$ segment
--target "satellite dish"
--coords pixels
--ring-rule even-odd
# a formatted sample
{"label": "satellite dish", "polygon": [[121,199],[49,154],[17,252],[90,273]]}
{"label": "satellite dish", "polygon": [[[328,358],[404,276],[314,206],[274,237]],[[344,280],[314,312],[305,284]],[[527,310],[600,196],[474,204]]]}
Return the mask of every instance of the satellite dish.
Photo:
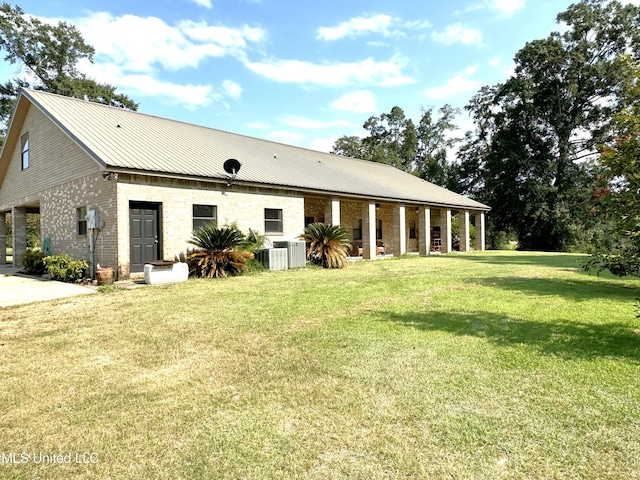
{"label": "satellite dish", "polygon": [[223,165],[223,167],[226,173],[235,177],[239,171],[241,167],[241,163],[236,159],[231,158],[231,159],[226,160]]}
{"label": "satellite dish", "polygon": [[241,167],[241,163],[236,159],[231,158],[224,162],[223,167],[225,171],[230,177],[229,182],[228,180],[227,186],[231,186],[232,182],[236,177]]}

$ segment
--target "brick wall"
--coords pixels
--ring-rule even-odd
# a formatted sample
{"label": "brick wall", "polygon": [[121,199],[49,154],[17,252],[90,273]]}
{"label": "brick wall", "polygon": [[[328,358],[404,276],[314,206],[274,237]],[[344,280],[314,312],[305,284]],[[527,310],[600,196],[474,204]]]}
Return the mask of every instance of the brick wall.
{"label": "brick wall", "polygon": [[96,174],[77,179],[43,191],[40,198],[41,236],[50,238],[52,254],[68,253],[72,258],[79,258],[89,260],[89,231],[84,235],[78,235],[78,217],[77,208],[82,207],[89,209],[97,207],[100,213],[100,219],[104,226],[98,233],[96,239],[95,261],[102,266],[116,266],[117,260],[116,185],[114,181],[104,180],[101,174]]}
{"label": "brick wall", "polygon": [[215,205],[217,209],[217,222],[219,226],[236,221],[240,229],[244,232],[251,228],[265,234],[264,208],[283,209],[283,234],[268,235],[269,241],[294,240],[304,231],[304,199],[301,194],[280,190],[261,189],[257,187],[228,186],[221,184],[176,180],[170,180],[151,177],[133,177],[121,174],[118,183],[118,255],[119,277],[124,278],[129,276],[130,249],[129,224],[129,201],[136,201],[161,203],[161,232],[162,258],[171,259],[177,254],[186,251],[190,246],[187,242],[191,237],[193,226],[193,204]]}

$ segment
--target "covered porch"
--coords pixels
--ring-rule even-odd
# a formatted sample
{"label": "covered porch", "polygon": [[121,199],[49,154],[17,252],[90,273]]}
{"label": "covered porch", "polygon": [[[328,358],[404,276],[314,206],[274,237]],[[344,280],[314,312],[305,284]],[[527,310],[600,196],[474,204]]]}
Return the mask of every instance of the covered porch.
{"label": "covered porch", "polygon": [[[346,229],[353,244],[357,245],[359,250],[352,253],[361,253],[363,259],[375,259],[382,255],[399,256],[408,253],[415,253],[425,256],[435,253],[449,253],[454,251],[454,242],[458,252],[467,252],[473,249],[481,251],[485,250],[485,211],[424,204],[397,202],[379,199],[362,199],[333,196],[304,196],[305,225],[315,222],[322,222],[341,226]],[[457,237],[453,236],[453,216],[457,216]],[[476,231],[471,239],[471,230]]]}
{"label": "covered porch", "polygon": [[[5,265],[7,262],[7,248],[12,248],[12,259],[11,264],[15,267],[21,266],[21,256],[27,250],[29,243],[28,215],[40,215],[40,207],[38,203],[32,203],[15,207],[0,212],[0,265]],[[39,244],[39,218],[38,221],[38,232],[32,232],[32,235],[36,235]],[[8,232],[7,225],[10,225],[10,232]]]}

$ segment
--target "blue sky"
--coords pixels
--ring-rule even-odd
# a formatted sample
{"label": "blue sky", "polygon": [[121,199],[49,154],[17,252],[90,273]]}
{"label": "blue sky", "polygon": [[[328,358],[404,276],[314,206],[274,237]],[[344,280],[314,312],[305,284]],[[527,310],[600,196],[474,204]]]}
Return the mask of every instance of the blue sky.
{"label": "blue sky", "polygon": [[[87,42],[96,48],[95,62],[81,66],[90,77],[112,84],[138,102],[142,112],[328,152],[339,136],[363,134],[362,125],[369,116],[388,112],[395,104],[403,108],[408,116],[418,121],[422,107],[438,108],[446,103],[462,108],[481,86],[506,80],[513,68],[513,55],[528,41],[546,37],[551,31],[563,28],[555,23],[555,16],[574,2],[567,0],[398,0],[394,1],[358,0],[313,2],[286,0],[46,0],[23,0],[17,3],[25,12],[51,21],[64,20],[77,25]],[[2,79],[15,76],[17,67],[4,64],[0,68]],[[470,128],[469,118],[463,114],[457,119],[462,131]],[[640,0],[625,0],[638,5]]]}

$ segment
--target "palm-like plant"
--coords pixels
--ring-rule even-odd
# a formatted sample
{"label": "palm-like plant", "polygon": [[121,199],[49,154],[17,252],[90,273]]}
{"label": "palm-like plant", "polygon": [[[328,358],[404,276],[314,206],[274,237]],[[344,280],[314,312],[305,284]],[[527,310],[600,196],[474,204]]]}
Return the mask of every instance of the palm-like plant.
{"label": "palm-like plant", "polygon": [[252,252],[236,249],[245,237],[237,228],[229,227],[217,228],[214,223],[208,223],[193,232],[193,237],[187,242],[197,247],[187,255],[190,272],[198,277],[214,278],[240,274],[247,269],[246,261],[255,257]]}
{"label": "palm-like plant", "polygon": [[347,266],[350,247],[349,238],[345,229],[337,225],[326,224],[318,222],[310,224],[305,228],[304,233],[299,238],[306,241],[308,245],[308,257],[311,262],[320,265],[325,268],[343,268]]}

